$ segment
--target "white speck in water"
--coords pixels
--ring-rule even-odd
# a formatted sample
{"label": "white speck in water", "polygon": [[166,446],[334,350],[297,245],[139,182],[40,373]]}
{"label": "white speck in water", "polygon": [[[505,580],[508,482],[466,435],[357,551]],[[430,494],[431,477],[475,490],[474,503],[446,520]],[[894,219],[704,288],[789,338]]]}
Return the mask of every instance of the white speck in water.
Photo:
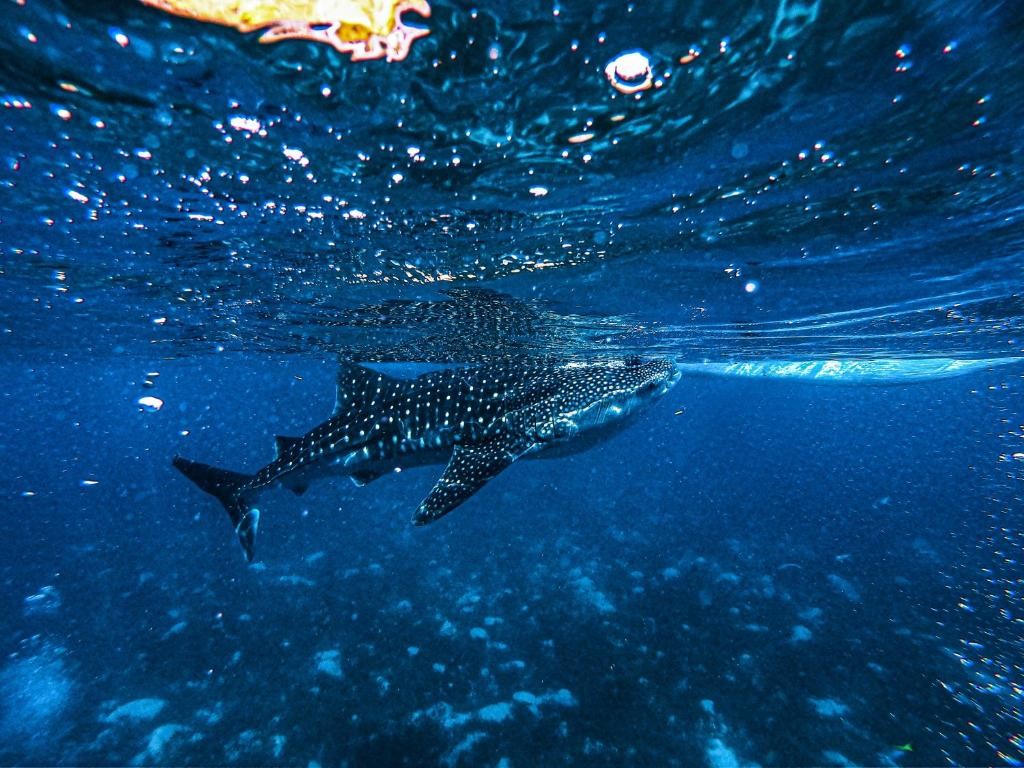
{"label": "white speck in water", "polygon": [[300,166],[305,167],[308,165],[309,161],[301,149],[288,147],[284,147],[282,151],[286,158],[299,164]]}
{"label": "white speck in water", "polygon": [[118,27],[111,27],[107,30],[109,35],[121,48],[127,48],[130,44],[130,39]]}
{"label": "white speck in water", "polygon": [[143,396],[137,401],[140,407],[144,410],[150,412],[157,412],[163,407],[164,403],[161,399],[151,396]]}
{"label": "white speck in water", "polygon": [[233,129],[253,133],[258,133],[262,128],[261,122],[255,118],[238,115],[229,118],[229,124]]}

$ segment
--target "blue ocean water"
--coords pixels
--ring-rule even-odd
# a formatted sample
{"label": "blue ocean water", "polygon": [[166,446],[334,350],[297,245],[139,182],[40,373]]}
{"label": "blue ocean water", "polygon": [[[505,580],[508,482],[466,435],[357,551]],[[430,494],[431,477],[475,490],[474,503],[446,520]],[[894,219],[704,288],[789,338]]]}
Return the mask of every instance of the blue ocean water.
{"label": "blue ocean water", "polygon": [[[354,63],[328,47],[302,41],[262,45],[252,36],[126,2],[18,0],[0,10],[0,245],[0,371],[0,763],[80,765],[712,765],[1024,765],[1021,483],[1024,478],[1024,190],[1024,15],[1015,2],[615,2],[431,3],[430,32],[403,61]],[[246,565],[223,510],[170,466],[175,454],[250,472],[272,459],[275,435],[300,435],[331,416],[338,360],[358,361],[407,379],[434,367],[514,360],[585,363],[634,357],[675,359],[683,379],[623,433],[578,456],[515,464],[440,522],[415,529],[408,520],[442,468],[416,468],[357,489],[343,478],[263,498],[256,564]],[[651,89],[620,94],[604,75],[609,61],[638,50],[651,63]]]}

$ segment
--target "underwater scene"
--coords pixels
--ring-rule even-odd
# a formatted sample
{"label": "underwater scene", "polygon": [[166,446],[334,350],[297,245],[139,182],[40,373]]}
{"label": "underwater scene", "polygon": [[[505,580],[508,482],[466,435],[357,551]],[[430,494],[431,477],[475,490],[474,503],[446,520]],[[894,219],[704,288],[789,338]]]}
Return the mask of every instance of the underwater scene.
{"label": "underwater scene", "polygon": [[911,0],[523,0],[3,0],[0,42],[0,765],[113,766],[808,766],[1024,765],[1024,10],[1019,2]]}

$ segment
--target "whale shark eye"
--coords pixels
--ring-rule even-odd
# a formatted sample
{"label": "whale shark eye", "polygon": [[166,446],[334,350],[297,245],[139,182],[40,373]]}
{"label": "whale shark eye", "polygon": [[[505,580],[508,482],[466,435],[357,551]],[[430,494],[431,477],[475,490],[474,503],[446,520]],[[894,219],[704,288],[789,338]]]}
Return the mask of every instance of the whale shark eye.
{"label": "whale shark eye", "polygon": [[633,355],[626,358],[624,362],[625,366],[630,368],[642,366],[642,361],[640,357],[635,355]]}

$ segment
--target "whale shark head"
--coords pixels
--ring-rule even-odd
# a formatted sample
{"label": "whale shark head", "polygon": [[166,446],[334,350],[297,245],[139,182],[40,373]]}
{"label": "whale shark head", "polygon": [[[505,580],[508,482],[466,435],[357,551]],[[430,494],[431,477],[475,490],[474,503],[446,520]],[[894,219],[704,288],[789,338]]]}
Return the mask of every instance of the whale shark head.
{"label": "whale shark head", "polygon": [[671,360],[660,359],[644,362],[634,357],[621,363],[587,364],[571,370],[559,391],[555,429],[556,437],[569,438],[596,428],[612,427],[668,392],[680,378],[680,370]]}

